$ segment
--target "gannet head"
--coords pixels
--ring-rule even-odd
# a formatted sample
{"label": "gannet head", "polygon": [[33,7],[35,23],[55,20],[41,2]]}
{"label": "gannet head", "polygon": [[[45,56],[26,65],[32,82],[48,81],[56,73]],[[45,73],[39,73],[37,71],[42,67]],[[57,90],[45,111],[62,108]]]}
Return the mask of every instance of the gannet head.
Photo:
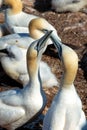
{"label": "gannet head", "polygon": [[42,54],[43,53],[45,49],[44,49],[46,46],[46,42],[50,36],[52,32],[53,31],[50,31],[46,32],[46,34],[38,40],[37,40],[33,42],[32,43],[29,47],[27,53],[28,58],[29,60],[34,59],[41,58]]}
{"label": "gannet head", "polygon": [[7,46],[3,49],[0,50],[0,54],[1,52],[3,56],[9,57],[9,59],[14,59],[19,61],[19,59],[20,61],[22,57],[22,53],[20,48],[15,45],[9,45]]}
{"label": "gannet head", "polygon": [[[52,33],[50,37],[58,51],[58,55],[59,59],[61,59],[62,53],[62,43],[59,38],[58,40],[58,37],[57,37]],[[45,31],[47,31],[46,29]]]}
{"label": "gannet head", "polygon": [[46,20],[43,18],[34,18],[36,19],[32,19],[29,24],[29,28],[30,36],[35,39],[37,39],[43,36],[44,34],[44,30],[49,30],[47,31],[52,30],[53,30],[53,33],[51,34],[53,34],[60,40],[61,40],[57,34],[57,32],[55,28]]}
{"label": "gannet head", "polygon": [[69,47],[63,44],[62,43],[62,42],[55,37],[56,36],[51,34],[51,39],[53,42],[58,51],[59,55],[59,57],[62,61],[62,63],[64,67],[64,75],[62,84],[66,85],[67,86],[73,84],[74,80],[75,79],[78,67],[78,57],[75,51]]}
{"label": "gannet head", "polygon": [[[2,10],[4,10],[8,8],[9,9],[10,9],[8,13],[12,14],[16,14],[22,11],[23,5],[21,0],[2,0]],[[3,5],[4,5],[4,6],[3,7]],[[5,7],[6,7],[6,8],[5,9]]]}
{"label": "gannet head", "polygon": [[38,73],[38,69],[39,63],[41,59],[42,55],[43,54],[47,39],[49,38],[52,32],[53,31],[50,31],[48,32],[42,37],[40,39],[33,42],[32,42],[27,51],[27,56],[26,54],[27,58],[27,66],[28,72],[30,77],[34,77],[35,73]]}

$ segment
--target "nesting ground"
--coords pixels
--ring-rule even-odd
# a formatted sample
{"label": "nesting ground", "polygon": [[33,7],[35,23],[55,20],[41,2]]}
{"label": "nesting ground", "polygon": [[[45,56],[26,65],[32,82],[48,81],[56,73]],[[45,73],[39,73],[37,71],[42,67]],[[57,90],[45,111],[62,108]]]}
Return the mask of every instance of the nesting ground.
{"label": "nesting ground", "polygon": [[[64,44],[68,45],[76,51],[79,57],[79,66],[76,78],[74,83],[76,87],[76,89],[82,101],[83,107],[83,109],[87,118],[87,14],[79,12],[75,13],[60,13],[62,14],[56,13],[50,10],[50,5],[49,0],[43,1],[45,0],[37,0],[36,2],[33,0],[24,0],[24,11],[28,13],[43,17],[51,23],[56,29],[61,39]],[[56,50],[53,46],[49,46],[47,49],[47,50],[43,56],[42,60],[43,60],[48,63],[51,68],[52,71],[56,76],[59,82],[61,78],[63,70],[62,65],[57,56],[57,52]],[[58,87],[54,86],[54,88],[46,89],[44,89],[46,93],[48,100],[47,105],[44,111],[43,112],[42,116],[36,120],[36,121],[29,125],[24,126],[20,129],[22,130],[25,129],[33,130],[31,129],[38,130],[36,129],[41,130],[42,128],[43,114],[45,114],[49,107],[54,96],[57,92],[58,91]],[[17,87],[17,86],[21,87],[22,86],[12,80],[6,75],[5,74],[0,65],[0,91],[2,91],[10,88]],[[0,22],[3,22],[4,20],[4,16],[1,12],[0,17]],[[8,88],[6,87],[9,86]],[[46,2],[48,3],[45,3]]]}

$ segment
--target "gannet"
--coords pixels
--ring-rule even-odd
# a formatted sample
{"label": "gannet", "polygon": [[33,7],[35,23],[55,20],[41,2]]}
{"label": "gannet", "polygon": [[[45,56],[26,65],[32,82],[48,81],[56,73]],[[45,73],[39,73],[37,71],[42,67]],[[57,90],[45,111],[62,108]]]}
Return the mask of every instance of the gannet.
{"label": "gannet", "polygon": [[[27,49],[21,48],[17,47],[19,46],[13,45],[7,45],[9,46],[4,46],[6,47],[2,50],[0,50],[0,60],[2,67],[7,75],[11,77],[13,79],[20,83],[24,86],[25,85],[29,82],[29,78],[27,70],[26,61],[26,55]],[[40,72],[42,84],[43,87],[49,87],[58,86],[58,82],[56,77],[52,72],[49,66],[45,62],[41,61],[40,64]]]}
{"label": "gannet", "polygon": [[[81,130],[82,126],[85,124],[86,118],[84,113],[82,109],[82,104],[80,98],[77,93],[75,87],[73,83],[75,79],[78,67],[78,57],[74,50],[67,46],[63,44],[62,45],[62,57],[61,55],[62,62],[64,69],[64,73],[61,80],[60,87],[59,91],[58,92],[54,98],[52,102],[51,106],[48,111],[44,119],[43,124],[43,130]],[[55,38],[55,37],[50,36],[53,40],[56,47],[58,48],[57,46],[57,42]]]}
{"label": "gannet", "polygon": [[52,9],[53,9],[57,12],[67,12],[65,11],[75,12],[79,11],[84,8],[87,4],[87,0],[52,0],[51,5],[52,5]]}
{"label": "gannet", "polygon": [[39,115],[42,111],[46,104],[46,98],[42,89],[42,84],[40,78],[39,69],[39,65],[43,51],[43,49],[45,46],[46,41],[49,37],[52,32],[53,31],[49,31],[40,39],[36,41],[32,42],[32,43],[28,49],[27,52],[27,66],[28,72],[30,79],[29,83],[22,89],[18,89],[10,90],[3,92],[0,93],[0,126],[7,129],[8,130],[14,130],[19,127],[26,123],[28,121],[35,118],[35,116]]}
{"label": "gannet", "polygon": [[[8,29],[10,33],[28,33],[28,27],[27,29],[29,21],[31,21],[31,19],[39,17],[31,14],[28,14],[22,11],[23,5],[21,0],[2,0],[2,2],[1,3],[7,6],[8,6],[6,10],[4,7],[5,12],[4,10],[5,14],[5,25],[7,29]],[[2,8],[3,10],[3,7]]]}
{"label": "gannet", "polygon": [[[30,36],[35,39],[42,37],[44,34],[45,30],[51,30],[49,29],[53,30],[52,35],[55,35],[56,39],[58,39],[58,41],[61,41],[61,38],[58,36],[57,31],[46,19],[42,18],[34,18],[36,19],[32,19],[29,24],[29,28]],[[48,46],[48,44],[52,44],[52,40],[50,39],[48,39],[47,44]]]}
{"label": "gannet", "polygon": [[32,36],[31,38],[29,34],[25,33],[13,33],[15,34],[11,34],[1,37],[0,40],[0,49],[4,49],[7,45],[17,45],[18,47],[27,49],[30,45],[35,39],[32,38]]}
{"label": "gannet", "polygon": [[[48,21],[43,18],[36,18],[30,21],[32,22],[29,22],[28,27],[29,32],[28,34],[21,32],[23,33],[17,33],[8,35],[1,38],[0,39],[0,48],[2,49],[4,47],[5,43],[10,44],[18,44],[16,45],[21,46],[27,48],[30,43],[34,40],[39,38],[43,36],[44,34],[43,30],[47,29],[48,30],[54,30],[52,34],[53,34],[61,41],[60,37],[58,36],[57,31]],[[52,41],[50,39],[47,41],[47,45],[50,44],[52,44]]]}

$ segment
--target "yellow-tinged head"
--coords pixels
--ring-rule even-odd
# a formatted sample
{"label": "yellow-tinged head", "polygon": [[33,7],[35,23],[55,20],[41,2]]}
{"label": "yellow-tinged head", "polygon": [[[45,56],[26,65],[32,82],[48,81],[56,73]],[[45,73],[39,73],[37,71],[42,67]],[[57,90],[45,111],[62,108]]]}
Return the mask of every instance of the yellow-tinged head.
{"label": "yellow-tinged head", "polygon": [[28,70],[29,74],[30,74],[34,75],[35,73],[36,71],[37,73],[38,66],[41,59],[42,55],[44,51],[45,45],[46,47],[46,42],[50,36],[52,32],[53,31],[50,31],[48,32],[42,37],[40,39],[33,42],[32,43],[29,47],[27,51],[27,62]]}
{"label": "yellow-tinged head", "polygon": [[9,12],[9,14],[16,14],[22,11],[23,5],[21,0],[3,0],[3,4],[10,6],[8,7],[11,8]]}
{"label": "yellow-tinged head", "polygon": [[69,85],[73,84],[74,81],[77,73],[78,65],[78,57],[75,51],[69,47],[65,45],[62,45],[62,60],[64,68],[64,74],[62,82],[64,82],[62,84],[67,87]]}
{"label": "yellow-tinged head", "polygon": [[31,20],[29,24],[29,28],[30,36],[35,39],[41,38],[44,34],[44,31],[42,30],[46,30],[44,29],[49,30],[55,30],[52,25],[47,22],[48,21],[43,18],[36,18],[32,20]]}

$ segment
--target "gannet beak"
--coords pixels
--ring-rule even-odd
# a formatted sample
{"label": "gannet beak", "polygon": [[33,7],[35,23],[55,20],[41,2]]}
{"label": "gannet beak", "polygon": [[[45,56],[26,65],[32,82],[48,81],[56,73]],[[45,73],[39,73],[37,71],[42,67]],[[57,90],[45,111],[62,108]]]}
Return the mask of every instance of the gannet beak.
{"label": "gannet beak", "polygon": [[49,31],[47,31],[44,36],[39,39],[37,45],[37,49],[38,53],[42,48],[44,48],[46,44],[46,42],[50,36],[52,32],[51,30]]}
{"label": "gannet beak", "polygon": [[[61,60],[62,52],[62,43],[59,37],[55,36],[54,33],[51,33],[50,37],[58,51],[58,55],[60,60]],[[42,30],[45,34],[48,30],[45,29]]]}
{"label": "gannet beak", "polygon": [[62,54],[62,43],[58,38],[53,35],[50,36],[50,37],[58,51],[58,55],[60,60],[61,60]]}

